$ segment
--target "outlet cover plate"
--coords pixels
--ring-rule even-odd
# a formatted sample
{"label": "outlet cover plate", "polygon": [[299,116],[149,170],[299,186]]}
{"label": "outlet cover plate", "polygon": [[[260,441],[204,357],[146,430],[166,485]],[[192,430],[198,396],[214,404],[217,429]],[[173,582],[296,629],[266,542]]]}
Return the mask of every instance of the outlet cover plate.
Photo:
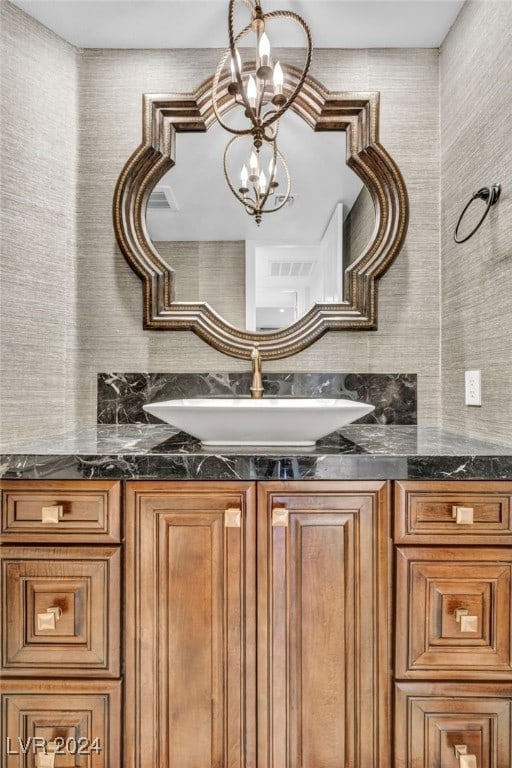
{"label": "outlet cover plate", "polygon": [[469,406],[481,406],[481,370],[470,370],[465,372],[465,404]]}

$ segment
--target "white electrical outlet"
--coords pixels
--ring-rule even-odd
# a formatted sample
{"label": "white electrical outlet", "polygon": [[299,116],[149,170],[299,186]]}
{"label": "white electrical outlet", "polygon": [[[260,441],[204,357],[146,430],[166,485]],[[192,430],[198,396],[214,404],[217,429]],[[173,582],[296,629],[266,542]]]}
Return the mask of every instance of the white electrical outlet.
{"label": "white electrical outlet", "polygon": [[465,404],[471,406],[481,406],[481,370],[470,370],[465,372]]}

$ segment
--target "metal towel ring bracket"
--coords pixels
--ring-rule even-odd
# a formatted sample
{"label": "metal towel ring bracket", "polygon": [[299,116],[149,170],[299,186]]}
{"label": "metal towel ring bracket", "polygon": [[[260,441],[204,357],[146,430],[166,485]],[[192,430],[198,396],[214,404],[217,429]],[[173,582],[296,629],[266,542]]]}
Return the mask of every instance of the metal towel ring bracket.
{"label": "metal towel ring bracket", "polygon": [[[501,188],[501,184],[492,184],[491,186],[482,188],[473,194],[471,198],[464,208],[457,223],[454,234],[454,239],[457,244],[463,243],[472,237],[479,228],[485,219],[490,209],[498,200],[500,196]],[[487,201],[487,204],[484,213],[472,231],[465,237],[461,239],[458,238],[458,233],[459,227],[466,212],[475,199],[481,199]]]}

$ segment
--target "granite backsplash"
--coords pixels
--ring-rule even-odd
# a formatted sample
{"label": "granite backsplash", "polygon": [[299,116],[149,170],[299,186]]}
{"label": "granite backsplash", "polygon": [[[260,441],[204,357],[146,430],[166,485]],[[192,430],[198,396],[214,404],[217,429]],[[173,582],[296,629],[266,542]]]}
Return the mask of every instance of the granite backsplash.
{"label": "granite backsplash", "polygon": [[[251,373],[99,373],[97,381],[97,424],[125,424],[162,423],[143,410],[143,405],[153,402],[179,398],[248,396],[251,382]],[[417,374],[319,373],[272,373],[263,375],[263,383],[266,397],[319,397],[324,398],[339,397],[366,402],[375,406],[375,411],[361,419],[357,423],[388,425],[417,425]]]}

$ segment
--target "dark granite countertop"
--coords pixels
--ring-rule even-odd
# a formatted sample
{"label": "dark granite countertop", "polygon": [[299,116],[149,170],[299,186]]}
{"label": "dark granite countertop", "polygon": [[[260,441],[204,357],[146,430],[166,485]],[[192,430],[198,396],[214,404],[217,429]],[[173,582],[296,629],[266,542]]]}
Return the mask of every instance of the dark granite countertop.
{"label": "dark granite countertop", "polygon": [[203,448],[197,440],[164,424],[101,425],[37,441],[0,456],[0,477],[7,479],[25,478],[62,479],[100,478],[202,480],[334,479],[512,479],[512,447],[466,437],[433,427],[360,425],[351,425],[322,439],[314,448],[222,448],[219,452]]}

